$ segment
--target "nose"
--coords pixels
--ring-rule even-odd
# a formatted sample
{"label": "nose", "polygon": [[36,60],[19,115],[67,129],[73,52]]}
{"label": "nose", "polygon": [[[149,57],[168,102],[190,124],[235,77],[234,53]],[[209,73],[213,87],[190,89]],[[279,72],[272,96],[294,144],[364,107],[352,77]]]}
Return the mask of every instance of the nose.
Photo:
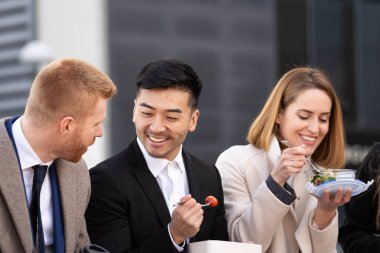
{"label": "nose", "polygon": [[95,136],[98,137],[102,137],[103,135],[103,129],[102,125],[99,125],[96,129],[96,131]]}
{"label": "nose", "polygon": [[165,131],[165,125],[162,118],[160,117],[155,117],[152,121],[150,125],[150,127],[149,127],[152,132],[157,133]]}
{"label": "nose", "polygon": [[310,131],[314,134],[318,134],[319,130],[319,123],[318,119],[313,119],[309,122],[308,129]]}

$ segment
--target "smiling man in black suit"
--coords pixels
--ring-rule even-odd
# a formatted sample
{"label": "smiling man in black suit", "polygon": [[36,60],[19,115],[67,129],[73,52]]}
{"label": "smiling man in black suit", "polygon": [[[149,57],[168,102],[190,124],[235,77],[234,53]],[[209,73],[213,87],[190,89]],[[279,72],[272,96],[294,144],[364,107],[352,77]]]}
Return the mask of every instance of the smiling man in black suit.
{"label": "smiling man in black suit", "polygon": [[[179,61],[173,60],[161,60],[147,64],[139,74],[137,80],[137,91],[133,115],[137,137],[125,150],[101,163],[91,170],[92,194],[86,214],[88,230],[92,242],[100,245],[113,252],[137,252],[141,253],[156,252],[168,253],[186,251],[186,245],[191,242],[213,239],[218,240],[228,240],[224,207],[223,194],[220,176],[215,166],[204,162],[184,151],[182,146],[188,132],[195,131],[199,116],[198,101],[202,87],[201,80],[191,67]],[[219,205],[213,208],[200,206],[207,195],[214,195],[219,201]]]}

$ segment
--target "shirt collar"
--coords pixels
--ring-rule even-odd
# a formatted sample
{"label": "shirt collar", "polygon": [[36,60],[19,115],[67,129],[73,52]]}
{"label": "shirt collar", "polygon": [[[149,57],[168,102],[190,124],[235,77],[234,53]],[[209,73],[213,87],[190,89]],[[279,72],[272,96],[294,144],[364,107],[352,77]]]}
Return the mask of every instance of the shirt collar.
{"label": "shirt collar", "polygon": [[274,166],[276,166],[278,164],[281,154],[281,150],[280,145],[278,139],[274,136],[273,135],[271,141],[270,146],[268,152],[268,156],[273,165]]}
{"label": "shirt collar", "polygon": [[[157,177],[167,166],[170,161],[166,159],[162,158],[156,158],[149,155],[139,138],[137,136],[137,142],[139,147],[142,152],[148,167],[154,177]],[[177,155],[172,161],[176,161],[179,166],[181,173],[185,173],[185,168],[183,160],[182,151],[182,144],[179,151]]]}
{"label": "shirt collar", "polygon": [[20,160],[21,169],[23,170],[32,167],[32,166],[41,164],[50,166],[51,165],[53,161],[48,161],[50,162],[43,163],[36,153],[33,150],[26,138],[22,130],[21,123],[22,119],[22,115],[13,123],[12,127],[12,131],[17,150],[18,155]]}

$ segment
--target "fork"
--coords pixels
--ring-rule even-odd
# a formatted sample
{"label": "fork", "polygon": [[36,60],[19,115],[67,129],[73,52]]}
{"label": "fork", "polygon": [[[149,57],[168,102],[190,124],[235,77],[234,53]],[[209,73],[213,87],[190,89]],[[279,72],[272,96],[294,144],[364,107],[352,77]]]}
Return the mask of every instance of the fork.
{"label": "fork", "polygon": [[[307,158],[306,159],[306,160],[311,167],[312,169],[312,171],[315,175],[320,174],[321,174],[321,170],[315,165],[314,164],[312,161]],[[284,140],[279,141],[286,146],[290,148],[291,148],[291,146],[289,142],[290,141]]]}
{"label": "fork", "polygon": [[[209,203],[202,204],[199,206],[204,207],[208,206],[212,203],[211,202],[207,202]],[[173,207],[180,206],[178,205],[182,205],[185,203],[181,202],[177,202],[179,203],[173,205]]]}

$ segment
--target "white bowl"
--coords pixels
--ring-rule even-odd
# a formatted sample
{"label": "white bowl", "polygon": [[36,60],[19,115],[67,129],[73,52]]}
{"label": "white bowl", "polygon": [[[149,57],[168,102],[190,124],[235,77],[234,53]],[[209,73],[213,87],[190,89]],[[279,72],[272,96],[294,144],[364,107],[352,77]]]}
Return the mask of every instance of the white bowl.
{"label": "white bowl", "polygon": [[355,180],[356,172],[355,170],[349,169],[325,169],[322,174],[326,174],[325,173],[329,175],[333,175],[333,177],[335,177],[337,181],[342,180]]}
{"label": "white bowl", "polygon": [[323,169],[322,168],[321,173],[318,174],[313,176],[310,181],[316,186],[318,186],[329,182],[336,181],[351,181],[355,180],[356,172],[355,170],[347,169]]}

